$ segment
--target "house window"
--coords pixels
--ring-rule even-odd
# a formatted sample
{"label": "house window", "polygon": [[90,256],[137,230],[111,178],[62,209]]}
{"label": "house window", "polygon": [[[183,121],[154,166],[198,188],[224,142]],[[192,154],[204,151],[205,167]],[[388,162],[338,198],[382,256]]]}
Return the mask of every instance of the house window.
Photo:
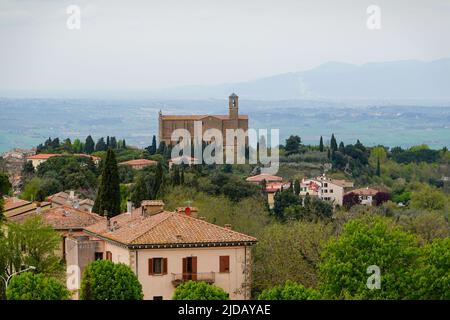
{"label": "house window", "polygon": [[229,273],[229,256],[220,256],[219,259],[219,272],[222,273]]}
{"label": "house window", "polygon": [[110,251],[106,251],[106,260],[112,261],[112,253]]}
{"label": "house window", "polygon": [[163,300],[163,297],[161,296],[155,296],[154,295],[153,300]]}
{"label": "house window", "polygon": [[103,260],[103,252],[95,252],[95,254],[94,259],[97,260]]}
{"label": "house window", "polygon": [[325,188],[329,186],[328,185],[327,183],[324,183],[324,186]]}
{"label": "house window", "polygon": [[148,274],[151,275],[162,275],[167,274],[167,258],[153,258],[148,260]]}
{"label": "house window", "polygon": [[333,189],[330,189],[329,191],[330,193],[334,193]]}

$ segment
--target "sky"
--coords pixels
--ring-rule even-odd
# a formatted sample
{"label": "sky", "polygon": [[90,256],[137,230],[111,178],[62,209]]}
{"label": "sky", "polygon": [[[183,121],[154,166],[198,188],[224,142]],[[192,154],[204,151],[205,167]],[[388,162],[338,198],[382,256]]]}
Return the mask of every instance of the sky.
{"label": "sky", "polygon": [[[446,0],[252,0],[67,0],[0,0],[0,92],[30,91],[37,92],[88,91],[141,91],[188,85],[209,85],[250,80],[282,73],[306,70],[330,61],[335,61],[359,64],[374,62],[415,59],[429,61],[450,56],[450,1]],[[372,30],[367,27],[368,14],[367,9],[371,4],[380,7],[380,29]],[[66,11],[71,4],[80,7],[80,29],[69,29],[66,24],[70,15]]]}

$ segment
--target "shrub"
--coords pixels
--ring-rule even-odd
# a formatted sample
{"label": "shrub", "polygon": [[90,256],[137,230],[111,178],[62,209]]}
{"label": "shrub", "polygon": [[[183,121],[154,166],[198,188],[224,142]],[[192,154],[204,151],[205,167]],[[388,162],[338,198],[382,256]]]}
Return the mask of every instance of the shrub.
{"label": "shrub", "polygon": [[316,289],[307,288],[300,284],[290,281],[286,281],[284,285],[280,285],[270,289],[264,290],[258,297],[259,300],[316,300],[320,298],[319,294]]}
{"label": "shrub", "polygon": [[227,293],[223,289],[213,285],[207,283],[202,281],[189,281],[184,283],[177,287],[173,296],[173,300],[228,300],[229,298]]}
{"label": "shrub", "polygon": [[88,265],[82,277],[80,298],[84,300],[142,300],[143,296],[142,287],[136,276],[130,268],[126,265],[121,263],[117,264],[107,260],[97,260]]}
{"label": "shrub", "polygon": [[12,277],[6,291],[7,300],[67,300],[71,294],[62,283],[51,277],[47,277],[42,274],[35,274],[28,272],[23,273]]}

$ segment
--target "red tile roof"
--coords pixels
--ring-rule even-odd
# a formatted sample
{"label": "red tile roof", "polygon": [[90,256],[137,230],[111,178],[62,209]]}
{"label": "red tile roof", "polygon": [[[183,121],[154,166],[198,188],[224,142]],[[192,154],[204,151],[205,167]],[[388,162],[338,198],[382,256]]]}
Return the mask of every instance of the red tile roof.
{"label": "red tile roof", "polygon": [[282,181],[282,177],[266,174],[261,174],[253,176],[247,178],[246,181],[251,182],[262,182],[264,179],[266,182],[281,181]]}
{"label": "red tile roof", "polygon": [[256,238],[222,227],[207,222],[181,213],[164,211],[160,213],[152,215],[142,215],[141,207],[130,213],[124,213],[112,218],[110,222],[113,231],[108,230],[106,222],[101,222],[86,228],[85,231],[89,234],[109,240],[115,241],[129,246],[136,245],[157,245],[180,244],[216,244],[231,243],[256,242]]}
{"label": "red tile roof", "polygon": [[53,228],[57,230],[82,229],[89,226],[97,223],[100,221],[105,221],[105,218],[98,215],[94,213],[91,213],[73,208],[68,206],[63,205],[63,206],[54,207],[44,211],[40,214],[42,218],[43,222],[49,225]]}
{"label": "red tile roof", "polygon": [[8,197],[10,198],[6,198],[4,204],[4,211],[12,210],[12,209],[20,207],[32,203],[29,201],[24,200],[14,197]]}
{"label": "red tile roof", "polygon": [[347,193],[354,193],[358,195],[371,196],[375,196],[379,191],[375,189],[369,188],[361,188],[357,189],[351,190]]}
{"label": "red tile roof", "polygon": [[[226,120],[230,119],[228,115],[162,115],[159,117],[163,120],[199,120],[203,119],[207,117],[212,117],[217,118],[221,120]],[[248,119],[248,115],[239,115],[239,119],[244,120]]]}
{"label": "red tile roof", "polygon": [[144,159],[134,159],[136,160],[131,160],[119,163],[119,165],[140,166],[147,165],[156,165],[157,163],[157,161]]}
{"label": "red tile roof", "polygon": [[28,160],[33,160],[37,159],[44,160],[51,158],[51,157],[62,156],[62,154],[49,154],[41,153],[31,156],[27,157]]}

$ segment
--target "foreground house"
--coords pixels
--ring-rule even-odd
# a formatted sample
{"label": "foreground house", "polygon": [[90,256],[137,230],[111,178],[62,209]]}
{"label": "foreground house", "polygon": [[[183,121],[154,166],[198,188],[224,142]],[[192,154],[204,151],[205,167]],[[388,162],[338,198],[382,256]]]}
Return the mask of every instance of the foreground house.
{"label": "foreground house", "polygon": [[49,159],[54,157],[69,156],[73,156],[80,157],[89,158],[97,165],[101,162],[101,158],[96,156],[85,154],[54,154],[40,153],[30,156],[26,157],[27,161],[31,161],[34,168],[36,170],[38,166],[42,163],[46,162]]}
{"label": "foreground house", "polygon": [[267,183],[278,182],[282,182],[283,178],[278,176],[267,174],[263,174],[265,173],[253,176],[246,178],[246,181],[249,182],[256,184],[260,184],[264,181]]}
{"label": "foreground house", "polygon": [[339,179],[335,179],[328,177],[324,174],[324,175],[313,178],[307,179],[302,179],[300,186],[300,195],[304,197],[307,193],[310,196],[317,197],[322,200],[331,202],[333,205],[337,205],[342,206],[343,202],[343,198],[346,191],[353,187],[353,182]]}
{"label": "foreground house", "polygon": [[107,259],[117,263],[124,263],[134,271],[143,287],[144,299],[171,299],[175,289],[179,284],[189,280],[212,283],[228,292],[231,299],[250,299],[251,263],[251,246],[256,243],[256,238],[231,230],[231,226],[221,227],[192,216],[190,207],[183,211],[179,209],[175,212],[165,211],[163,201],[143,201],[141,207],[85,228],[86,237],[74,237],[66,239],[67,265],[78,265],[82,272],[89,262],[96,259]]}

